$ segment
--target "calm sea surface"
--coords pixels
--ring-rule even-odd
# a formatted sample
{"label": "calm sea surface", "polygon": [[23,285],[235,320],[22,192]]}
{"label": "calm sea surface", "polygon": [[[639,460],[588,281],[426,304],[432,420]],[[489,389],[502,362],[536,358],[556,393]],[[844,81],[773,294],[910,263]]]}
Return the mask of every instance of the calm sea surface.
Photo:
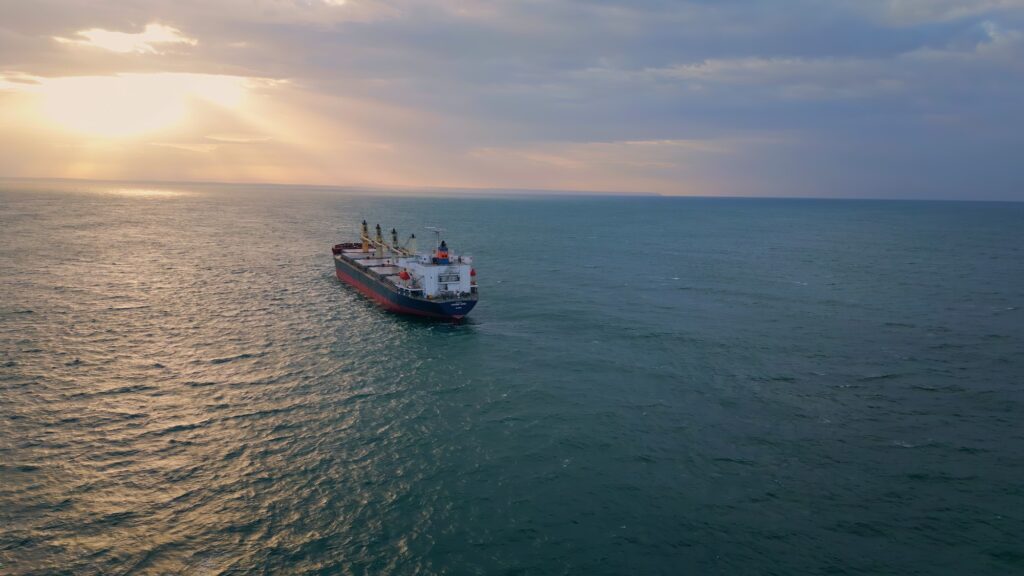
{"label": "calm sea surface", "polygon": [[[1024,204],[653,198],[420,198],[367,196],[342,191],[4,181],[0,186],[0,569],[1,574],[731,574],[1003,574],[1024,571]],[[427,238],[423,225],[444,225],[450,246],[476,256],[482,300],[463,326],[408,320],[383,312],[334,278],[330,245],[354,237],[361,218]]]}

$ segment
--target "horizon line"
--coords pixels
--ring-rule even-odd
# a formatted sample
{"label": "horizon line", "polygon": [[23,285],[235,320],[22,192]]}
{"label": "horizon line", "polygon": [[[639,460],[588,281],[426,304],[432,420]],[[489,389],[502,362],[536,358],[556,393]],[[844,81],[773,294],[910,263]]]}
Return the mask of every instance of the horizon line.
{"label": "horizon line", "polygon": [[477,192],[477,197],[488,196],[488,192],[520,197],[525,196],[541,197],[552,196],[667,198],[781,200],[889,201],[940,202],[1024,203],[1024,199],[982,199],[855,196],[781,196],[773,195],[767,196],[732,194],[670,194],[654,192],[537,188],[517,188],[442,186],[307,184],[268,182],[192,180],[80,178],[58,177],[10,176],[0,175],[0,181],[44,181],[171,185],[208,185],[237,187],[246,186],[262,186],[280,188],[301,188],[310,189],[405,193],[414,196],[430,196],[421,192],[451,192],[459,195]]}

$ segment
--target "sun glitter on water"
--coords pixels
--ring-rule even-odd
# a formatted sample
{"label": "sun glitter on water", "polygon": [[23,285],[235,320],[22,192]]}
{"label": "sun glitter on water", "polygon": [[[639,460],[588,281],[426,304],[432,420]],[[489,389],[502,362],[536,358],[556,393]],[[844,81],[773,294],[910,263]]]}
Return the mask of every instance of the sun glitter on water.
{"label": "sun glitter on water", "polygon": [[130,187],[124,188],[110,188],[105,191],[105,195],[139,198],[168,198],[192,195],[193,193],[180,190],[153,188]]}

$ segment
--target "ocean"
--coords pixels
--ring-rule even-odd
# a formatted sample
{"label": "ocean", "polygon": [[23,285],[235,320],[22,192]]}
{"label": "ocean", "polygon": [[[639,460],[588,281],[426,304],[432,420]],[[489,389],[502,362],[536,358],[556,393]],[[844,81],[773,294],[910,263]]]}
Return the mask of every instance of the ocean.
{"label": "ocean", "polygon": [[[1008,574],[1024,568],[1024,204],[992,203],[462,194],[434,197],[319,188],[6,180],[0,191],[0,574],[729,574]],[[475,256],[482,299],[463,325],[422,321],[385,313],[334,277],[330,246],[355,237],[361,219],[428,239],[424,226],[444,226],[450,247]]]}

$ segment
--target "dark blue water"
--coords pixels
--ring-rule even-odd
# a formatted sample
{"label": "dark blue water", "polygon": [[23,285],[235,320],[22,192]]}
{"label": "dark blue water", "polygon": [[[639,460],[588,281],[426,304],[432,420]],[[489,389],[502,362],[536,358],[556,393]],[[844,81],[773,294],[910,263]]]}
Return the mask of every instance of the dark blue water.
{"label": "dark blue water", "polygon": [[[1024,210],[1023,204],[644,198],[380,198],[335,191],[199,186],[167,187],[7,181],[0,196],[0,574],[252,574],[1003,574],[1024,570]],[[476,256],[482,300],[464,326],[413,321],[384,313],[334,279],[329,245],[354,237],[361,218],[407,232],[444,224],[451,246]]]}

